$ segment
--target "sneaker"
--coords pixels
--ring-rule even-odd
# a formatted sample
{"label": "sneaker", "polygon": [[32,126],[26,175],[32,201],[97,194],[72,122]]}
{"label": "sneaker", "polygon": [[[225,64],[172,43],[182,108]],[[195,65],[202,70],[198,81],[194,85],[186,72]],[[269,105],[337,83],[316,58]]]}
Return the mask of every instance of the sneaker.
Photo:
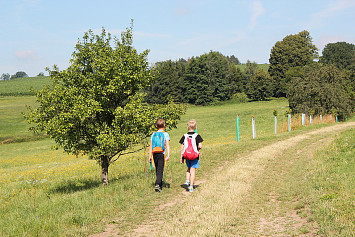
{"label": "sneaker", "polygon": [[189,180],[185,180],[187,181],[183,184],[188,187],[190,186],[190,184]]}
{"label": "sneaker", "polygon": [[189,192],[193,192],[194,190],[193,186],[189,186]]}
{"label": "sneaker", "polygon": [[162,190],[160,186],[159,185],[155,185],[155,191],[158,192],[162,192]]}

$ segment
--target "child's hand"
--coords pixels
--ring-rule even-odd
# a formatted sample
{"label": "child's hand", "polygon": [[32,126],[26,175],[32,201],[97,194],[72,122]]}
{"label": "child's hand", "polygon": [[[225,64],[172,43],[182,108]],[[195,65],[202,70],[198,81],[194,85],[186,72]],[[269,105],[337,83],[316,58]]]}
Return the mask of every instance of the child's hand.
{"label": "child's hand", "polygon": [[167,162],[170,158],[170,156],[167,156],[165,159]]}
{"label": "child's hand", "polygon": [[184,162],[184,160],[181,156],[180,163],[183,164]]}
{"label": "child's hand", "polygon": [[152,162],[152,157],[149,157],[149,162]]}

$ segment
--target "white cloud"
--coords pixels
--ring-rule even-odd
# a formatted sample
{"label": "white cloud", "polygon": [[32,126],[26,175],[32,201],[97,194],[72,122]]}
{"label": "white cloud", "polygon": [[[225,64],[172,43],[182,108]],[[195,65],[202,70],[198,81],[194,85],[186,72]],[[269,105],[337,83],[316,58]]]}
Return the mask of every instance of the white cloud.
{"label": "white cloud", "polygon": [[190,9],[186,7],[181,7],[176,9],[175,10],[175,15],[178,16],[184,16],[189,14],[190,13]]}
{"label": "white cloud", "polygon": [[256,27],[257,21],[260,16],[265,12],[265,9],[263,7],[261,2],[259,1],[254,1],[252,4],[252,13],[249,25],[249,29],[252,30]]}
{"label": "white cloud", "polygon": [[339,0],[335,2],[333,2],[327,6],[327,7],[320,11],[316,13],[312,16],[311,24],[309,25],[317,25],[324,21],[326,19],[340,13],[344,10],[354,7],[355,7],[355,1],[353,0]]}
{"label": "white cloud", "polygon": [[15,51],[14,53],[17,58],[25,60],[35,60],[37,59],[36,52],[32,50],[25,50],[23,51]]}

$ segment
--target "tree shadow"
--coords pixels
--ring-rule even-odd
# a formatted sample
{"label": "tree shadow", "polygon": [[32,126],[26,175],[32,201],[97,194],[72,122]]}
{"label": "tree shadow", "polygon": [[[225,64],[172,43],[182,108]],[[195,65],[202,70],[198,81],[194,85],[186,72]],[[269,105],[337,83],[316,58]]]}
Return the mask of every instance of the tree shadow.
{"label": "tree shadow", "polygon": [[[68,194],[87,190],[104,186],[102,183],[101,179],[97,178],[86,178],[88,179],[82,178],[79,179],[75,178],[77,179],[66,180],[57,185],[53,188],[49,190],[49,193],[56,194]],[[109,180],[109,184],[108,185],[112,184],[126,180],[131,179],[133,175],[125,175],[117,178],[113,178]]]}
{"label": "tree shadow", "polygon": [[66,194],[73,193],[80,191],[88,190],[94,188],[98,187],[102,184],[101,180],[95,179],[74,179],[72,180],[68,180],[64,181],[52,189],[49,190],[50,193]]}

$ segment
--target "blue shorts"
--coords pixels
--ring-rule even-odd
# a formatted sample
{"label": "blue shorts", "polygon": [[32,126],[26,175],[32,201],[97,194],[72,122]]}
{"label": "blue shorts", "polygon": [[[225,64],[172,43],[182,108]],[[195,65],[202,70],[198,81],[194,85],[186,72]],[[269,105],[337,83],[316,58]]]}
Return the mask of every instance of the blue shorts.
{"label": "blue shorts", "polygon": [[198,168],[199,168],[199,159],[189,160],[186,159],[186,163],[187,167]]}

